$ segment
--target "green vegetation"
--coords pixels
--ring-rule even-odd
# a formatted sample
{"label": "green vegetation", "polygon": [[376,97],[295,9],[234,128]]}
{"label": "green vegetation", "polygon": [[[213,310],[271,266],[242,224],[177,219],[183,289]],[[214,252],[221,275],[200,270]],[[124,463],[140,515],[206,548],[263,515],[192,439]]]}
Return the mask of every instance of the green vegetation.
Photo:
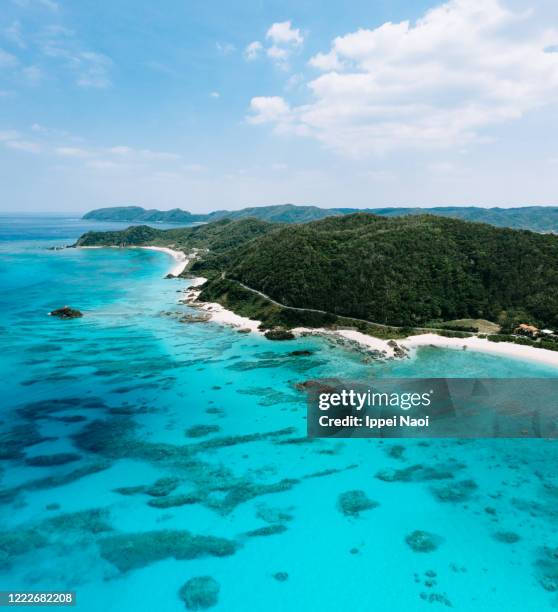
{"label": "green vegetation", "polygon": [[228,279],[235,279],[287,306],[324,310],[335,315],[397,326],[421,327],[434,320],[481,319],[497,321],[502,314],[521,311],[524,316],[523,321],[556,328],[558,324],[558,237],[502,228],[427,215],[387,218],[362,213],[341,217],[334,217],[307,224],[280,227],[236,248],[193,265],[193,271],[226,273]]}
{"label": "green vegetation", "polygon": [[305,223],[329,217],[365,212],[381,216],[392,217],[406,215],[419,215],[428,214],[490,224],[499,227],[506,227],[518,229],[527,229],[539,232],[558,232],[558,207],[535,206],[515,208],[447,207],[419,208],[391,208],[369,209],[344,208],[324,209],[314,206],[298,206],[289,204],[282,205],[251,207],[235,211],[216,211],[206,214],[195,214],[179,209],[166,211],[146,210],[138,206],[127,206],[97,209],[86,214],[83,218],[104,221],[118,221],[140,223],[166,223],[189,224],[200,222],[208,223],[223,219],[238,220],[251,217],[274,223]]}
{"label": "green vegetation", "polygon": [[[76,245],[162,245],[186,250],[201,249],[201,255],[191,266],[191,272],[209,278],[201,294],[202,300],[217,301],[243,315],[262,320],[265,327],[348,325],[375,335],[394,337],[393,330],[377,328],[365,321],[386,325],[413,328],[427,327],[434,320],[450,333],[466,335],[467,328],[492,333],[496,327],[479,327],[478,322],[497,321],[506,332],[518,321],[558,328],[558,237],[427,215],[412,215],[392,218],[360,213],[328,218],[311,223],[292,225],[273,224],[253,219],[235,221],[225,220],[193,228],[159,230],[143,226],[130,228],[122,232],[87,233]],[[277,304],[244,288],[240,283],[275,300]],[[325,313],[297,311],[291,308],[316,309]]]}
{"label": "green vegetation", "polygon": [[152,246],[165,246],[188,252],[194,249],[210,249],[212,255],[225,252],[233,247],[237,247],[256,237],[273,230],[279,227],[254,219],[247,219],[240,222],[234,222],[225,219],[214,223],[192,227],[162,230],[143,225],[129,227],[124,231],[88,232],[80,237],[74,246]]}
{"label": "green vegetation", "polygon": [[443,321],[434,321],[429,323],[427,327],[440,328],[448,330],[461,331],[467,331],[477,333],[483,333],[488,334],[500,332],[500,325],[484,319],[455,319],[457,320]]}
{"label": "green vegetation", "polygon": [[551,339],[532,339],[525,337],[507,334],[492,334],[494,335],[487,336],[488,340],[494,342],[511,342],[516,344],[541,348],[549,350],[558,351],[558,341]]}
{"label": "green vegetation", "polygon": [[195,214],[179,209],[175,209],[167,211],[146,210],[138,206],[128,206],[104,208],[91,211],[85,214],[82,218],[102,221],[118,221],[140,223],[165,223],[190,224],[200,222],[209,223],[223,219],[238,220],[249,218],[253,218],[276,223],[303,223],[343,213],[333,209],[322,209],[315,206],[298,206],[290,204],[283,205],[252,207],[245,208],[237,211],[216,211],[206,214]]}
{"label": "green vegetation", "polygon": [[119,206],[117,207],[110,207],[93,210],[84,215],[82,219],[88,219],[102,221],[114,221],[144,223],[150,222],[155,223],[177,223],[188,224],[200,221],[205,221],[206,215],[196,215],[180,209],[175,209],[167,211],[151,210],[147,210],[138,206]]}

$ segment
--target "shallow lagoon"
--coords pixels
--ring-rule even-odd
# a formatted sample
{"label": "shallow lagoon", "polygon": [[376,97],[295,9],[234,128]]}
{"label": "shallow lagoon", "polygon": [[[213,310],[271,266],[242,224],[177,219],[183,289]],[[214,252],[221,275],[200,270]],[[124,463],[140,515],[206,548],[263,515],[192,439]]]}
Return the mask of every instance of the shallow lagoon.
{"label": "shallow lagoon", "polygon": [[[2,350],[0,365],[2,459],[0,463],[0,567],[3,589],[76,590],[79,610],[185,610],[178,590],[193,576],[211,576],[219,583],[218,610],[430,610],[452,605],[456,610],[549,610],[557,603],[558,560],[543,547],[555,547],[558,447],[549,441],[437,441],[305,440],[305,398],[293,385],[310,378],[401,376],[557,376],[555,369],[469,352],[423,348],[413,360],[366,364],[359,355],[314,338],[279,344],[212,324],[184,324],[174,315],[187,309],[176,302],[186,282],[162,279],[170,264],[165,254],[141,250],[45,250],[46,246],[71,242],[85,228],[76,220],[55,222],[41,235],[41,221],[28,220],[17,229],[0,230],[0,262]],[[65,303],[83,310],[86,316],[76,321],[51,320],[45,313]],[[410,546],[406,537],[423,530],[428,552]],[[294,349],[310,349],[311,356],[289,356]],[[45,465],[54,454],[62,464]]]}

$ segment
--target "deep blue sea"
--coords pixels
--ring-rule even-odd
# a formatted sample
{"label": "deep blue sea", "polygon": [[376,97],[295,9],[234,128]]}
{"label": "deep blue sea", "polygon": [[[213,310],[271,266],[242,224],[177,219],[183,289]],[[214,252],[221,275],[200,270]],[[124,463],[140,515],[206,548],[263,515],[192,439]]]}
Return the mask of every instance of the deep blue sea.
{"label": "deep blue sea", "polygon": [[[189,281],[163,279],[173,262],[163,253],[135,249],[47,250],[49,246],[70,245],[84,230],[120,227],[61,217],[1,217],[0,222],[0,590],[73,590],[79,611],[179,611],[198,597],[222,611],[401,611],[453,609],[467,611],[551,610],[558,603],[558,447],[556,442],[540,440],[307,440],[305,396],[294,386],[309,379],[334,376],[365,380],[377,377],[558,377],[558,370],[473,352],[423,348],[410,360],[367,363],[361,354],[316,338],[277,343],[212,323],[183,323],[178,320],[189,308],[177,303]],[[81,309],[84,318],[64,322],[47,316],[48,311],[66,304]],[[370,508],[351,512],[351,491],[363,491]],[[189,579],[206,576],[187,592],[178,593]],[[416,531],[427,531],[429,546],[422,547]],[[289,355],[295,349],[309,350],[310,356]]]}

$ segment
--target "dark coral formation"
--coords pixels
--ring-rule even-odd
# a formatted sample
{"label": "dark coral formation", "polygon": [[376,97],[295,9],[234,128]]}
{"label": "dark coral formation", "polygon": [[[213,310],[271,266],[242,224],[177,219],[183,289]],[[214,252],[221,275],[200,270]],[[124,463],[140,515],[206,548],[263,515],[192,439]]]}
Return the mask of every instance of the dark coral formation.
{"label": "dark coral formation", "polygon": [[21,459],[24,455],[25,448],[53,439],[47,437],[41,436],[36,425],[17,425],[11,429],[0,434],[0,460]]}
{"label": "dark coral formation", "polygon": [[385,451],[388,456],[394,459],[402,459],[405,451],[406,450],[405,446],[401,445],[391,445],[387,447],[386,446]]}
{"label": "dark coral formation", "polygon": [[148,505],[152,507],[165,509],[168,508],[198,503],[201,499],[197,494],[178,494],[171,496],[157,497],[148,501]]}
{"label": "dark coral formation", "polygon": [[521,538],[517,533],[508,531],[500,531],[493,534],[494,539],[499,542],[510,544],[517,543]]}
{"label": "dark coral formation", "polygon": [[227,556],[235,553],[237,546],[233,541],[214,536],[208,536],[194,535],[184,530],[160,530],[116,535],[99,541],[100,552],[102,557],[123,572],[143,567],[160,560],[167,558],[173,558],[178,560],[193,559],[205,556]]}
{"label": "dark coral formation", "polygon": [[259,496],[287,491],[300,482],[298,479],[284,479],[277,482],[268,484],[262,483],[256,483],[249,481],[241,481],[229,487],[225,497],[221,500],[209,500],[206,504],[223,514],[227,514],[231,512],[239,505]]}
{"label": "dark coral formation", "polygon": [[97,534],[112,531],[112,527],[108,521],[108,510],[97,508],[70,513],[62,514],[58,516],[47,519],[41,523],[41,528],[45,528],[50,531],[76,531]]}
{"label": "dark coral formation", "polygon": [[47,489],[58,487],[73,482],[91,474],[107,469],[111,466],[111,462],[105,459],[101,459],[96,461],[90,462],[68,472],[60,474],[54,474],[45,477],[27,481],[20,485],[9,489],[0,490],[0,503],[11,503],[23,491],[29,491]]}
{"label": "dark coral formation", "polygon": [[153,484],[145,489],[145,493],[150,496],[155,497],[160,497],[167,496],[177,488],[180,483],[180,479],[175,477],[163,477],[154,482]]}
{"label": "dark coral formation", "polygon": [[195,425],[189,428],[185,432],[185,436],[192,438],[204,437],[212,433],[216,433],[220,431],[220,426],[213,424],[202,424],[198,425]]}
{"label": "dark coral formation", "polygon": [[540,585],[546,590],[550,592],[554,592],[558,591],[558,548],[544,547],[541,551],[538,559],[536,560],[535,565],[537,579]]}
{"label": "dark coral formation", "polygon": [[188,580],[179,591],[179,597],[184,603],[187,610],[200,610],[207,609],[216,605],[218,601],[219,592],[220,588],[218,583],[212,576],[198,576]]}
{"label": "dark coral formation", "polygon": [[368,498],[365,492],[361,490],[350,490],[339,495],[338,500],[338,506],[340,510],[345,516],[358,517],[362,511],[376,508],[379,504],[379,503]]}
{"label": "dark coral formation", "polygon": [[455,503],[468,501],[479,486],[471,479],[461,481],[449,483],[445,485],[437,487],[432,487],[432,492],[439,501],[444,502],[451,502]]}
{"label": "dark coral formation", "polygon": [[25,463],[30,466],[39,467],[48,467],[66,464],[68,463],[77,461],[81,459],[80,455],[76,453],[56,453],[58,454],[46,455],[39,455],[26,458]]}
{"label": "dark coral formation", "polygon": [[426,553],[435,551],[443,541],[443,537],[421,530],[416,530],[405,537],[405,541],[411,548],[415,552]]}
{"label": "dark coral formation", "polygon": [[0,532],[0,567],[8,567],[16,556],[23,555],[36,549],[45,547],[48,543],[47,537],[37,529],[33,528],[29,528],[23,529],[20,528],[9,531]]}
{"label": "dark coral formation", "polygon": [[251,537],[255,537],[268,536],[280,534],[286,531],[287,527],[282,524],[272,524],[246,532],[245,536]]}
{"label": "dark coral formation", "polygon": [[376,475],[377,478],[386,482],[421,482],[425,481],[450,479],[454,478],[454,472],[456,466],[449,467],[446,465],[440,465],[426,466],[421,464],[417,464],[401,469],[387,469],[379,471]]}
{"label": "dark coral formation", "polygon": [[[17,411],[20,416],[28,420],[35,421],[39,419],[53,418],[52,415],[69,410],[103,410],[108,408],[102,399],[94,397],[71,397],[67,398],[54,398],[30,402],[19,408]],[[78,415],[78,416],[69,417],[57,416],[57,420],[64,420],[67,422],[76,422],[86,418]]]}

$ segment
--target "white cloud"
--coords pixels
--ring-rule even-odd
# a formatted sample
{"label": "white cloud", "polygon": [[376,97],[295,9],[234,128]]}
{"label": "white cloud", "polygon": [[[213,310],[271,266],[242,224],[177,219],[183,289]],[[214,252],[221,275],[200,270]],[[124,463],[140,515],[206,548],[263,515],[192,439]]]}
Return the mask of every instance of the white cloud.
{"label": "white cloud", "polygon": [[17,57],[7,52],[0,48],[0,69],[5,68],[11,68],[17,66],[19,62],[18,61]]}
{"label": "white cloud", "polygon": [[375,29],[363,29],[335,38],[328,52],[315,55],[309,63],[324,73],[306,83],[312,98],[307,104],[291,107],[282,97],[252,99],[250,123],[273,123],[278,131],[309,134],[334,150],[357,156],[401,148],[442,148],[483,141],[486,128],[521,118],[526,113],[548,104],[558,104],[558,54],[547,51],[558,44],[558,29],[536,22],[533,12],[515,13],[505,7],[500,0],[452,0],[429,11],[413,25],[407,21],[396,23],[387,22]]}
{"label": "white cloud", "polygon": [[89,168],[100,170],[107,170],[119,168],[122,166],[116,162],[110,160],[96,159],[88,161],[85,165]]}
{"label": "white cloud", "polygon": [[55,12],[59,11],[59,4],[53,0],[39,0],[39,4],[52,11]]}
{"label": "white cloud", "polygon": [[225,55],[229,55],[234,52],[236,48],[233,44],[229,43],[223,43],[217,42],[216,45],[217,50],[220,54]]}
{"label": "white cloud", "polygon": [[128,155],[132,153],[133,153],[133,149],[129,147],[125,146],[116,146],[108,149],[108,152],[117,155],[123,155],[121,156]]}
{"label": "white cloud", "polygon": [[220,93],[216,91],[214,91],[210,93],[210,97],[216,99],[218,99],[220,97]]}
{"label": "white cloud", "polygon": [[273,97],[258,97],[252,98],[250,105],[253,115],[248,118],[249,123],[258,124],[270,122],[275,122],[280,123],[288,120],[291,114],[291,110],[283,98],[277,96]]}
{"label": "white cloud", "polygon": [[244,56],[246,60],[251,61],[256,59],[263,53],[277,65],[280,69],[288,69],[288,59],[296,49],[302,46],[304,38],[299,29],[293,28],[291,21],[273,23],[268,29],[266,35],[269,45],[265,47],[260,41],[254,41],[247,46],[244,51]]}
{"label": "white cloud", "polygon": [[5,142],[6,147],[13,149],[36,154],[41,152],[42,148],[40,144],[35,142],[22,140],[9,140]]}
{"label": "white cloud", "polygon": [[22,135],[14,130],[4,130],[0,132],[0,141],[5,147],[16,150],[32,153],[40,153],[43,147],[37,142],[26,140],[20,136]]}
{"label": "white cloud", "polygon": [[19,138],[19,133],[13,130],[3,130],[5,131],[0,131],[0,142],[10,141],[11,140],[15,140]]}
{"label": "white cloud", "polygon": [[204,165],[196,163],[191,163],[193,164],[188,164],[184,166],[184,171],[189,172],[198,173],[203,171],[207,169]]}
{"label": "white cloud", "polygon": [[42,81],[44,77],[43,71],[39,67],[35,66],[27,66],[29,67],[23,68],[21,72],[24,78],[28,83],[32,85],[36,85]]}
{"label": "white cloud", "polygon": [[244,56],[246,60],[251,61],[256,59],[260,54],[264,46],[258,41],[254,41],[247,45],[244,51]]}
{"label": "white cloud", "polygon": [[113,62],[107,55],[84,49],[73,31],[63,26],[57,25],[51,25],[43,27],[38,38],[38,46],[42,55],[52,61],[58,61],[60,65],[74,75],[75,82],[78,87],[103,89],[111,86],[110,72]]}
{"label": "white cloud", "polygon": [[290,20],[289,21],[272,23],[265,36],[268,38],[276,45],[291,45],[298,46],[302,45],[304,38],[301,34],[299,29],[292,28],[292,24]]}
{"label": "white cloud", "polygon": [[22,34],[20,21],[13,21],[12,24],[4,29],[4,34],[5,38],[18,47],[22,49],[27,48]]}
{"label": "white cloud", "polygon": [[83,158],[88,157],[91,153],[84,149],[73,147],[59,147],[55,148],[56,155],[57,154],[64,157]]}
{"label": "white cloud", "polygon": [[31,8],[36,5],[49,10],[52,12],[58,12],[60,8],[59,4],[53,0],[12,0],[13,3],[23,8]]}
{"label": "white cloud", "polygon": [[274,45],[265,50],[268,57],[276,61],[281,62],[285,61],[289,55],[289,51],[287,48],[276,46]]}
{"label": "white cloud", "polygon": [[111,83],[109,76],[109,70],[112,64],[112,60],[106,56],[95,52],[81,52],[79,55],[73,58],[76,65],[77,70],[79,74],[76,82],[78,86],[86,88],[107,88]]}

